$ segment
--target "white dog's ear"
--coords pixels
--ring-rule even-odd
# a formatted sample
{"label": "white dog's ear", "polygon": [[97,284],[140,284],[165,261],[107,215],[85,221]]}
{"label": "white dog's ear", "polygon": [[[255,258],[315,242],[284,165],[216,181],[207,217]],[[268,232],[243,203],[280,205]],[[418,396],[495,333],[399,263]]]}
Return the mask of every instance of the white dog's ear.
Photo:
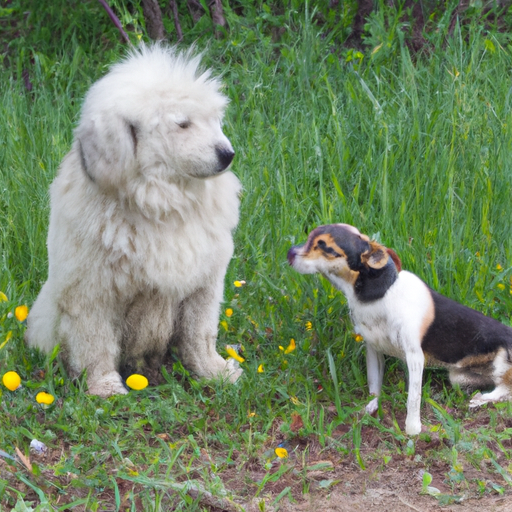
{"label": "white dog's ear", "polygon": [[112,189],[122,188],[131,177],[136,169],[137,139],[137,130],[136,126],[119,116],[100,116],[90,119],[82,120],[75,133],[78,144],[82,169],[87,176],[101,188]]}

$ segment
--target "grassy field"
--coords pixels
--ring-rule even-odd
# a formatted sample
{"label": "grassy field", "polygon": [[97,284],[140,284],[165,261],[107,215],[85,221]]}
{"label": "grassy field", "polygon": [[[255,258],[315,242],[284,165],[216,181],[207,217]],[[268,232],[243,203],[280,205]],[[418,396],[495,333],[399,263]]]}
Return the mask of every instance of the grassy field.
{"label": "grassy field", "polygon": [[[123,51],[115,31],[90,2],[73,11],[43,11],[32,18],[33,39],[13,38],[0,78],[0,373],[14,369],[21,377],[23,386],[14,392],[0,387],[0,510],[238,510],[273,510],[301,503],[305,494],[349,496],[348,482],[374,480],[391,468],[421,475],[409,484],[409,499],[420,495],[430,507],[480,498],[483,508],[490,498],[512,496],[512,403],[504,403],[469,412],[466,393],[450,387],[445,372],[425,371],[422,414],[426,429],[416,440],[405,437],[406,369],[390,358],[379,417],[363,415],[368,398],[363,345],[354,341],[344,298],[320,277],[301,276],[290,269],[285,258],[290,245],[304,241],[307,232],[320,223],[346,222],[397,251],[404,265],[440,292],[511,325],[512,299],[512,125],[511,104],[512,45],[509,38],[476,22],[449,28],[441,16],[424,52],[413,54],[408,50],[398,18],[373,16],[362,50],[342,48],[339,39],[343,26],[325,32],[307,8],[272,18],[263,10],[244,19],[227,12],[231,31],[218,41],[199,25],[186,36],[205,51],[205,62],[222,75],[230,101],[225,129],[237,152],[233,169],[244,185],[235,254],[228,271],[217,349],[227,357],[225,345],[240,345],[245,376],[235,385],[198,382],[175,360],[162,369],[162,384],[106,400],[84,394],[84,380],[70,382],[56,354],[46,359],[23,345],[24,324],[14,315],[17,306],[32,304],[47,274],[48,188],[72,140],[72,132],[85,91]],[[57,397],[51,406],[39,406],[34,396],[44,390]],[[61,32],[47,28],[51,16],[56,27],[72,18],[77,22]],[[48,451],[37,455],[29,447],[33,438],[45,443]],[[277,42],[268,26],[273,23],[285,27]],[[275,448],[285,447],[289,457],[278,458]],[[137,39],[138,24],[125,13]],[[28,68],[31,91],[22,78]],[[293,338],[296,349],[285,353]]]}

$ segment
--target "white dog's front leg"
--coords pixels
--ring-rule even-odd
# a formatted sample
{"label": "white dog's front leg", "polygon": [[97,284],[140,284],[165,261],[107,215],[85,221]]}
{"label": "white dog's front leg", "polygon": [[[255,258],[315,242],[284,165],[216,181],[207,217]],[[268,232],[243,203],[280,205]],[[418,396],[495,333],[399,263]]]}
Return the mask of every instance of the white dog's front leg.
{"label": "white dog's front leg", "polygon": [[61,316],[60,323],[57,330],[59,339],[62,341],[64,352],[73,375],[79,375],[83,370],[87,370],[87,381],[89,394],[107,397],[117,394],[126,394],[127,391],[117,370],[117,366],[120,352],[120,341],[121,335],[114,327],[115,323],[112,318],[105,317],[105,313],[108,309],[101,311],[91,305],[89,308],[85,307],[80,315],[76,316],[65,313]]}
{"label": "white dog's front leg", "polygon": [[421,401],[422,379],[424,364],[424,354],[420,351],[411,352],[406,354],[406,359],[409,376],[409,383],[407,404],[406,433],[409,435],[418,435],[421,431],[421,422],[420,413]]}
{"label": "white dog's front leg", "polygon": [[382,353],[376,351],[372,346],[367,343],[366,348],[367,377],[370,395],[374,395],[376,397],[367,404],[365,409],[368,414],[373,415],[378,409],[379,396],[381,392],[384,372],[385,365],[384,356]]}
{"label": "white dog's front leg", "polygon": [[177,347],[180,359],[185,367],[200,377],[211,378],[228,378],[231,382],[235,382],[242,372],[232,361],[228,362],[217,353],[216,348],[218,329],[220,304],[222,299],[223,289],[223,279],[218,282],[216,287],[199,289],[180,304],[179,317],[173,337],[173,341]]}

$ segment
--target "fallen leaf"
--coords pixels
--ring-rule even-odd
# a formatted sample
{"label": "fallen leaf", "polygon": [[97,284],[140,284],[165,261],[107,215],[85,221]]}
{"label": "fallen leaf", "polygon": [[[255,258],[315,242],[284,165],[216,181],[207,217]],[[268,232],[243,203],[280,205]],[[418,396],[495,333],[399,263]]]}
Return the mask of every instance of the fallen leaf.
{"label": "fallen leaf", "polygon": [[21,452],[17,446],[15,446],[15,450],[18,457],[23,464],[29,472],[32,472],[32,466],[30,461],[28,457],[27,457]]}
{"label": "fallen leaf", "polygon": [[290,426],[290,430],[295,433],[297,432],[304,426],[303,421],[299,413],[293,413],[291,415],[292,417],[292,421]]}

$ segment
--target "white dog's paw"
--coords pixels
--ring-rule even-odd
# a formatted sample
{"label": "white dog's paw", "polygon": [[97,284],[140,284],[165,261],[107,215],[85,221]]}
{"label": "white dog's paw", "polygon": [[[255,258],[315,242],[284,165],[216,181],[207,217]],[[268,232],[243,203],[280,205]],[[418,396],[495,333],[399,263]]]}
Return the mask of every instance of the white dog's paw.
{"label": "white dog's paw", "polygon": [[186,367],[198,377],[210,380],[219,379],[233,383],[242,375],[243,371],[240,369],[239,364],[235,359],[230,359],[226,360],[216,353],[215,357],[210,358],[207,360],[197,360],[194,365],[189,363]]}
{"label": "white dog's paw", "polygon": [[414,436],[420,434],[421,432],[421,421],[418,419],[410,420],[408,417],[406,420],[406,424],[405,428],[406,434],[410,436]]}
{"label": "white dog's paw", "polygon": [[224,373],[227,378],[231,383],[235,383],[241,375],[242,375],[243,371],[240,367],[238,362],[233,359],[229,359],[226,365],[226,369]]}
{"label": "white dog's paw", "polygon": [[379,405],[379,397],[376,397],[373,399],[366,405],[365,410],[369,415],[372,415],[376,413],[378,409]]}
{"label": "white dog's paw", "polygon": [[122,378],[120,376],[117,372],[111,372],[100,377],[91,376],[87,379],[88,389],[88,394],[95,395],[105,398],[115,395],[125,394],[129,393],[123,384]]}

